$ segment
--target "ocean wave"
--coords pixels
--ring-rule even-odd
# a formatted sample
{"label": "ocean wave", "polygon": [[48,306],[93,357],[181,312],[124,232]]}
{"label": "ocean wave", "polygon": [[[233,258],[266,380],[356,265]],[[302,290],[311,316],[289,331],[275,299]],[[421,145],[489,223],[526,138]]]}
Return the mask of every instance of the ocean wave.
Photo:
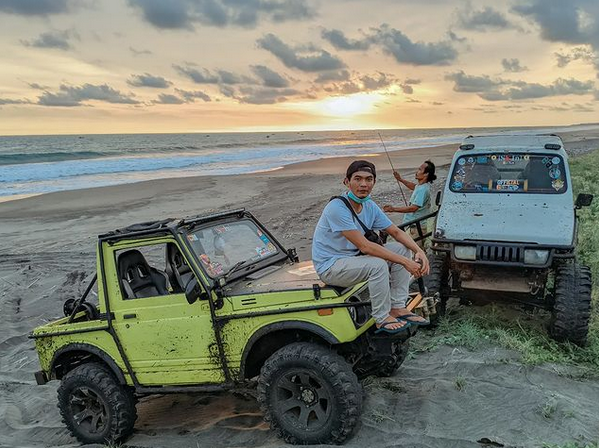
{"label": "ocean wave", "polygon": [[66,152],[44,152],[22,153],[8,153],[0,154],[0,165],[32,164],[48,162],[55,162],[71,160],[90,159],[104,157],[108,154],[101,151],[84,151]]}

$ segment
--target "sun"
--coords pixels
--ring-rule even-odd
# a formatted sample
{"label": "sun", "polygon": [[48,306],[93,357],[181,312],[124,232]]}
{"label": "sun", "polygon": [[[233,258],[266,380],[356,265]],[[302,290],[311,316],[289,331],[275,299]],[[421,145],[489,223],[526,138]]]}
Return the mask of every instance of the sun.
{"label": "sun", "polygon": [[337,117],[352,117],[369,113],[373,110],[375,103],[379,100],[378,95],[370,94],[356,94],[348,96],[326,98],[314,104],[315,109],[323,115]]}

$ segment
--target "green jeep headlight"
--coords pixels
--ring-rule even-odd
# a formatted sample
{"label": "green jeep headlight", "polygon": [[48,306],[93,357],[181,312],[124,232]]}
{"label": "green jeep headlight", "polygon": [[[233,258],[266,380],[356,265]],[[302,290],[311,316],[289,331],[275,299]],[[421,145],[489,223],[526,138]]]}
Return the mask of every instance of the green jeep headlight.
{"label": "green jeep headlight", "polygon": [[476,246],[470,246],[456,245],[454,248],[454,254],[455,258],[463,260],[472,260],[472,261],[476,260]]}
{"label": "green jeep headlight", "polygon": [[549,250],[543,250],[527,249],[524,253],[524,260],[525,264],[539,265],[543,265],[547,262],[549,255]]}

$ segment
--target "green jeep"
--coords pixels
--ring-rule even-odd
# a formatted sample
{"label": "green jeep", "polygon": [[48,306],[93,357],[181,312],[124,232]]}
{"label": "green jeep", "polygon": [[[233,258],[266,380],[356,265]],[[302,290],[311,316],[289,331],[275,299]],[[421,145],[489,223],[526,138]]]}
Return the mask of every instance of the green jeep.
{"label": "green jeep", "polygon": [[[136,417],[136,397],[153,394],[232,390],[257,382],[257,396],[266,420],[274,431],[287,442],[303,444],[341,443],[352,434],[361,414],[362,392],[358,378],[371,375],[390,376],[404,361],[413,330],[393,337],[375,335],[366,283],[345,289],[321,284],[310,262],[299,263],[294,249],[287,250],[248,212],[242,209],[212,215],[137,224],[99,236],[97,252],[97,273],[80,300],[69,299],[64,306],[65,317],[32,331],[42,370],[36,373],[38,385],[59,379],[58,404],[62,418],[73,436],[83,443],[120,442],[132,433]],[[97,307],[85,299],[93,292],[99,297]]]}

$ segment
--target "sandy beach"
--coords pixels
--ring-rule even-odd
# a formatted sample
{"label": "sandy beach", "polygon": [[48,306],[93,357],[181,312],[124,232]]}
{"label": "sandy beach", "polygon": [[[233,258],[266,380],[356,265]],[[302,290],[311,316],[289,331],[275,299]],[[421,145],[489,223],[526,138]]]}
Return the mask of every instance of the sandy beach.
{"label": "sandy beach", "polygon": [[[163,179],[132,184],[54,193],[0,203],[0,447],[77,446],[61,422],[56,403],[56,382],[37,387],[32,373],[39,369],[33,342],[26,337],[33,328],[61,316],[63,301],[81,294],[95,270],[96,235],[130,224],[167,217],[179,217],[245,207],[258,217],[286,247],[296,247],[302,261],[310,258],[312,232],[321,211],[330,197],[343,191],[342,179],[350,158],[333,158],[291,165],[276,171],[246,175]],[[449,448],[494,447],[541,447],[545,443],[559,444],[576,439],[599,440],[599,382],[574,380],[552,365],[532,367],[521,364],[517,353],[493,347],[478,351],[443,346],[434,351],[412,355],[393,378],[368,382],[361,426],[347,447],[388,446]],[[284,445],[266,428],[256,401],[231,394],[207,395],[191,394],[147,397],[139,403],[136,430],[128,445],[142,447],[272,447]],[[440,175],[435,188],[441,187],[456,145],[398,151],[391,153],[394,166],[411,179],[416,167],[429,157],[437,165]],[[373,197],[379,204],[400,203],[401,198],[385,153],[367,157],[378,167],[378,178]],[[562,134],[567,149],[573,156],[599,147],[599,131],[580,131]],[[549,403],[556,403],[555,418],[545,418],[541,409]],[[455,387],[454,378],[464,377],[468,385],[463,391]]]}

